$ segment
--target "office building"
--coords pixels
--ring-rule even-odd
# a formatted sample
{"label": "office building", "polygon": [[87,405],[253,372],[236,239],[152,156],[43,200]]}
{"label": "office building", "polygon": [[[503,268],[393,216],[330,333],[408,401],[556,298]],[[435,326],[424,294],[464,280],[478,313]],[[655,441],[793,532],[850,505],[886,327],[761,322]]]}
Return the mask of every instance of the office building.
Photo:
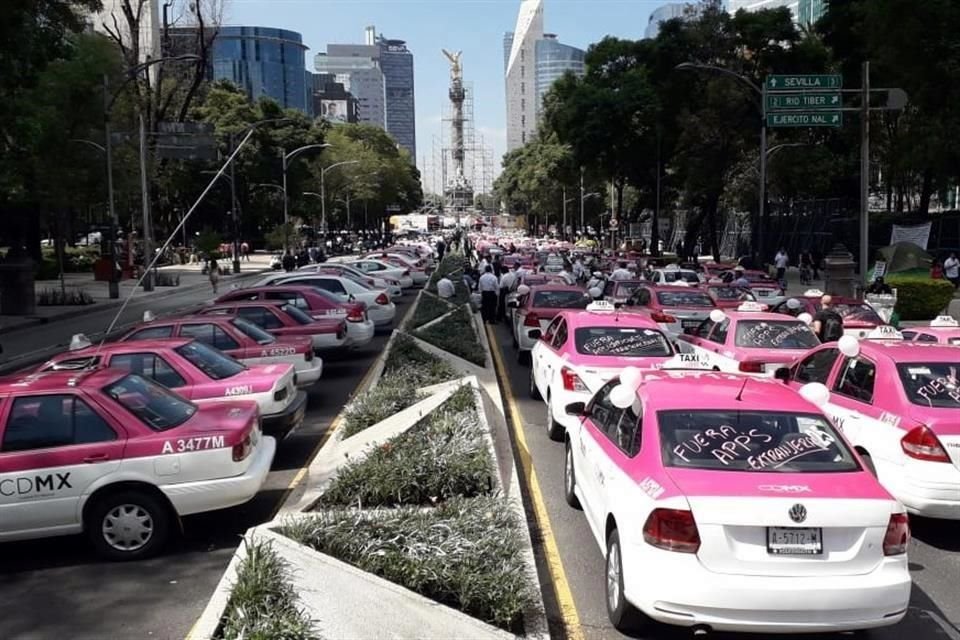
{"label": "office building", "polygon": [[533,137],[536,130],[536,42],[543,39],[544,31],[543,0],[522,0],[505,67],[505,83],[507,142],[508,151],[520,147]]}
{"label": "office building", "polygon": [[818,20],[826,13],[827,8],[827,4],[826,0],[799,0],[797,23],[801,25],[809,27],[815,25]]}
{"label": "office building", "polygon": [[783,7],[789,8],[793,16],[794,21],[797,21],[799,9],[800,0],[729,0],[728,9],[731,14],[741,9],[749,12],[767,9],[775,9]]}
{"label": "office building", "polygon": [[581,77],[584,72],[585,51],[559,42],[554,34],[545,34],[543,39],[538,40],[535,44],[536,108],[535,112],[537,124],[540,120],[544,97],[554,83],[567,72],[571,72]]}
{"label": "office building", "polygon": [[358,122],[371,124],[386,129],[386,94],[385,77],[379,65],[379,48],[375,45],[346,45],[328,44],[326,53],[319,53],[315,56],[314,63],[316,73],[333,75],[358,101]]}
{"label": "office building", "polygon": [[[112,38],[118,35],[128,48],[132,42],[129,30],[129,24],[123,11],[124,0],[102,0],[102,9],[89,15],[87,20],[94,30],[107,35]],[[140,62],[146,61],[148,57],[155,59],[160,57],[160,36],[161,24],[159,0],[145,0],[141,12],[138,39]],[[136,1],[132,4],[136,7]]]}
{"label": "office building", "polygon": [[354,123],[358,122],[358,100],[345,88],[343,84],[336,81],[336,77],[332,74],[311,74],[313,82],[312,93],[313,112],[316,117],[323,117],[333,124]]}
{"label": "office building", "polygon": [[386,130],[397,142],[400,146],[408,151],[413,162],[416,157],[416,118],[414,72],[414,58],[403,40],[385,38],[382,34],[376,36],[373,26],[367,29],[367,41],[373,41],[379,49],[379,64],[384,76],[386,103]]}
{"label": "office building", "polygon": [[653,39],[657,37],[659,33],[661,24],[669,20],[674,19],[683,18],[696,10],[694,6],[689,3],[669,3],[655,9],[651,12],[645,32],[644,37],[648,39]]}

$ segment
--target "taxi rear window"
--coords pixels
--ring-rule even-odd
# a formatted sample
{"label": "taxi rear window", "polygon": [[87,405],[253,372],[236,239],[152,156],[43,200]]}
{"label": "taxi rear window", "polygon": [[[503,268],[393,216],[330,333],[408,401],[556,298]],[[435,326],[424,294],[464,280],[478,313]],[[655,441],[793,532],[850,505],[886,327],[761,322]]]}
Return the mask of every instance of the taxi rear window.
{"label": "taxi rear window", "polygon": [[287,304],[280,308],[285,312],[285,313],[296,321],[299,325],[306,325],[313,322],[312,318],[296,306]]}
{"label": "taxi rear window", "polygon": [[644,283],[640,282],[618,282],[616,288],[616,295],[619,297],[630,297],[642,287]]}
{"label": "taxi rear window", "polygon": [[960,363],[901,363],[896,366],[905,392],[908,398],[912,403],[926,407],[955,409],[960,407]]}
{"label": "taxi rear window", "polygon": [[245,319],[240,317],[231,318],[231,323],[240,331],[260,345],[264,345],[271,344],[276,341],[272,335]]}
{"label": "taxi rear window", "polygon": [[247,369],[244,365],[216,349],[198,341],[192,341],[174,350],[211,378],[217,380],[229,378]]}
{"label": "taxi rear window", "polygon": [[679,410],[657,412],[663,462],[666,466],[709,470],[778,473],[825,472],[846,472],[860,470],[859,464],[830,424],[821,416],[813,414],[724,410]]}
{"label": "taxi rear window", "polygon": [[715,307],[713,301],[707,293],[696,291],[677,291],[675,292],[658,292],[657,295],[660,304],[665,307]]}
{"label": "taxi rear window", "polygon": [[575,329],[575,341],[577,352],[584,355],[593,356],[637,357],[668,357],[673,355],[673,349],[667,339],[660,331],[644,328],[614,327],[590,327]]}
{"label": "taxi rear window", "polygon": [[[832,305],[834,310],[846,321],[854,321],[875,324],[885,324],[882,319],[873,308],[866,304],[852,304],[841,303]],[[816,305],[820,311],[820,303]]]}
{"label": "taxi rear window", "polygon": [[663,280],[667,283],[671,283],[680,280],[692,284],[699,284],[699,276],[693,271],[663,271]]}
{"label": "taxi rear window", "polygon": [[737,322],[735,346],[745,348],[794,349],[809,349],[819,345],[819,341],[809,326],[802,322],[778,321],[766,321],[753,320]]}
{"label": "taxi rear window", "polygon": [[532,306],[538,308],[567,308],[584,309],[591,302],[591,298],[582,291],[577,290],[573,291],[559,290],[561,291],[539,291],[535,294]]}
{"label": "taxi rear window", "polygon": [[187,421],[197,410],[196,406],[165,388],[136,374],[130,374],[104,388],[104,392],[154,431],[164,431],[174,428]]}

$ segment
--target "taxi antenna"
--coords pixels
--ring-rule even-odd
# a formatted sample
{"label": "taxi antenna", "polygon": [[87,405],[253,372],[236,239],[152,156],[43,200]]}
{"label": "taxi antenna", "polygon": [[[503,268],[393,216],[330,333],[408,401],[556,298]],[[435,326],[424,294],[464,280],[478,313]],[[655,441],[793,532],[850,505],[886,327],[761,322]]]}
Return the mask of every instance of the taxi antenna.
{"label": "taxi antenna", "polygon": [[738,401],[742,401],[742,395],[746,385],[750,378],[749,377],[745,377],[743,381],[743,383],[735,399]]}

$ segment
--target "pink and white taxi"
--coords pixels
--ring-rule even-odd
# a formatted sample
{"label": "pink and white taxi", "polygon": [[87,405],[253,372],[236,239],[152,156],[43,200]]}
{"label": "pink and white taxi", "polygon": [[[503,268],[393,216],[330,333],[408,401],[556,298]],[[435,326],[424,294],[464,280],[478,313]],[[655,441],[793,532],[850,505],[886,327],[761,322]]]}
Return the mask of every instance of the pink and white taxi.
{"label": "pink and white taxi", "polygon": [[589,304],[586,311],[561,311],[552,321],[532,349],[529,383],[529,394],[535,399],[544,399],[546,406],[546,424],[549,438],[561,441],[564,428],[577,423],[577,419],[566,414],[564,407],[569,403],[588,400],[597,389],[627,366],[650,368],[666,363],[675,353],[674,347],[658,325],[644,314],[620,312],[610,302],[596,302]]}
{"label": "pink and white taxi", "polygon": [[126,370],[150,379],[190,400],[200,402],[229,402],[240,399],[255,401],[259,408],[264,432],[281,440],[302,425],[306,409],[307,393],[296,389],[295,373],[291,364],[254,365],[247,366],[203,343],[192,339],[179,338],[124,342],[93,346],[77,335],[72,350],[55,356],[39,367],[37,371],[72,370],[103,366]]}
{"label": "pink and white taxi", "polygon": [[793,387],[817,381],[826,386],[824,408],[868,465],[874,468],[881,483],[912,513],[930,517],[960,520],[960,364],[960,351],[952,346],[911,342],[896,339],[889,327],[884,327],[887,339],[858,341],[850,335],[835,343],[824,345],[810,352],[788,371],[777,372],[778,377],[787,378]]}
{"label": "pink and white taxi", "polygon": [[939,316],[932,321],[928,327],[913,327],[903,329],[901,333],[904,339],[922,343],[935,343],[951,345],[960,345],[960,324],[951,316]]}
{"label": "pink and white taxi", "polygon": [[772,633],[859,630],[895,624],[907,614],[911,585],[906,554],[910,533],[904,508],[880,485],[815,404],[773,380],[717,372],[660,370],[646,373],[630,367],[599,389],[589,402],[567,405],[566,412],[579,417],[577,426],[566,430],[564,492],[570,506],[581,507],[606,560],[606,601],[610,621],[619,629],[652,619],[697,630]]}
{"label": "pink and white taxi", "polygon": [[715,310],[697,327],[687,329],[678,338],[678,344],[683,352],[692,352],[708,364],[708,368],[728,372],[741,372],[759,375],[770,376],[778,369],[792,364],[810,349],[821,343],[809,325],[810,317],[791,318],[780,314],[765,312],[766,306],[755,302],[744,302],[734,311]]}
{"label": "pink and white taxi", "polygon": [[251,500],[265,483],[276,449],[275,439],[261,434],[257,408],[254,402],[240,400],[199,406],[140,376],[113,369],[94,369],[77,372],[36,373],[0,381],[0,542],[85,533],[98,553],[115,560],[132,560],[157,553],[177,529],[179,517],[238,505]]}

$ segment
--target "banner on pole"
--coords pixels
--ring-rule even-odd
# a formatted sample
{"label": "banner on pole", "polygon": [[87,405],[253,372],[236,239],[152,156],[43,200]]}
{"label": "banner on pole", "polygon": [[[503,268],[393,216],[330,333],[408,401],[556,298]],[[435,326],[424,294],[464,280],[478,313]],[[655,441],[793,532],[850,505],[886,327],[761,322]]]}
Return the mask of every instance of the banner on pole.
{"label": "banner on pole", "polygon": [[925,250],[927,249],[932,223],[928,222],[923,224],[907,226],[901,225],[893,225],[890,243],[892,245],[901,242],[910,242]]}

